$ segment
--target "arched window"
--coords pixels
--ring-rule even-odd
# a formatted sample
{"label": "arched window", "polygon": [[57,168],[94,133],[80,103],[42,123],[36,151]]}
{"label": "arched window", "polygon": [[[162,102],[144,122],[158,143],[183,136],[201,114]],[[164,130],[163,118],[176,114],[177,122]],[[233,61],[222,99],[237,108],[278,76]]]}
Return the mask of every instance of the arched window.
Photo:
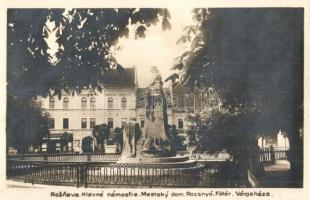
{"label": "arched window", "polygon": [[49,109],[54,109],[55,107],[55,100],[52,96],[49,101]]}
{"label": "arched window", "polygon": [[127,107],[127,101],[126,97],[122,97],[121,102],[121,108],[123,108],[123,109]]}
{"label": "arched window", "polygon": [[90,100],[90,107],[91,109],[95,109],[96,107],[96,100],[93,96]]}
{"label": "arched window", "polygon": [[85,97],[84,96],[81,100],[81,107],[82,109],[86,109],[87,107],[87,98]]}
{"label": "arched window", "polygon": [[114,98],[110,97],[108,99],[108,108],[111,109],[113,108],[113,99]]}
{"label": "arched window", "polygon": [[69,107],[69,98],[65,97],[63,100],[63,109],[68,109]]}

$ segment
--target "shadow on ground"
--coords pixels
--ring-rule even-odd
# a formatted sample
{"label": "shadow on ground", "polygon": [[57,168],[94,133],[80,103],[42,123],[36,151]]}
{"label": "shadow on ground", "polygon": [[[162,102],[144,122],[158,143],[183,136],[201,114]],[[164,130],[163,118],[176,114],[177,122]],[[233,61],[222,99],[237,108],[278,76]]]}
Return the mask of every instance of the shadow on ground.
{"label": "shadow on ground", "polygon": [[290,180],[292,180],[291,176],[292,176],[290,169],[290,165],[289,161],[285,160],[277,160],[274,165],[269,165],[264,167],[265,171],[266,172],[264,176],[261,180],[261,183],[262,187],[273,188],[284,188],[288,187],[290,188],[295,187],[299,184]]}

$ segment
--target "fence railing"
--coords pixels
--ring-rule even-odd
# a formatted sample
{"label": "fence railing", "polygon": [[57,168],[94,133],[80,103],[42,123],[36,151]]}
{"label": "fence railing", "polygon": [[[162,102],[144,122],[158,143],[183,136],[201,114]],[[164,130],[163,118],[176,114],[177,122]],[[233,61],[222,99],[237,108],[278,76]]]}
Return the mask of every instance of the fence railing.
{"label": "fence railing", "polygon": [[[221,161],[211,160],[217,162],[208,162],[211,157],[205,156],[195,158],[201,164],[197,169],[175,168],[165,165],[156,165],[151,163],[138,165],[114,162],[119,159],[120,155],[112,154],[75,154],[47,155],[30,154],[26,155],[13,155],[7,157],[7,178],[9,179],[33,183],[39,183],[51,185],[69,185],[79,187],[96,187],[125,186],[134,187],[138,186],[147,187],[207,187],[205,186],[218,187],[212,183],[221,184],[225,187],[226,182],[220,181],[214,177],[223,176],[228,173],[230,168],[227,164],[229,161],[225,162]],[[283,149],[275,149],[266,148],[261,149],[259,157],[261,162],[266,165],[273,164],[274,160],[287,159],[287,151]],[[219,157],[223,160],[228,159],[227,155]]]}
{"label": "fence railing", "polygon": [[199,153],[197,153],[190,155],[190,159],[194,160],[198,160],[199,162],[199,160],[204,161],[202,160],[211,161],[225,161],[231,159],[231,156],[227,153],[226,152],[224,153],[220,152],[222,153],[215,154]]}
{"label": "fence railing", "polygon": [[287,159],[287,150],[283,149],[269,148],[261,148],[260,153],[260,162],[266,165],[274,164],[276,160]]}
{"label": "fence railing", "polygon": [[[121,155],[117,154],[106,154],[92,153],[90,154],[26,154],[8,155],[8,159],[13,160],[39,161],[60,162],[97,162],[101,161],[110,162],[115,162],[119,159]],[[200,153],[188,155],[189,154],[187,152],[187,154],[191,160],[196,160],[201,161],[205,160],[212,161],[224,161],[230,159],[230,155],[226,153],[212,154]]]}
{"label": "fence railing", "polygon": [[58,162],[14,160],[7,160],[7,179],[20,180],[25,182],[36,183],[41,183],[51,185],[69,185],[79,187],[102,187],[120,185],[133,187],[138,186],[157,187],[155,186],[176,187],[195,187],[204,186],[210,184],[206,178],[206,174],[212,172],[211,174],[217,172],[216,170],[210,170],[212,166],[208,165],[208,167],[200,165],[199,167],[193,169],[183,168],[168,168],[170,166],[149,164],[139,165],[129,164],[94,162]]}
{"label": "fence railing", "polygon": [[85,161],[91,162],[95,162],[102,161],[111,162],[116,161],[120,158],[120,154],[97,154],[93,153],[91,154],[24,154],[10,155],[9,154],[8,159],[13,160],[18,160],[35,161],[39,161],[60,162],[87,162]]}
{"label": "fence railing", "polygon": [[[10,160],[38,161],[59,162],[116,162],[120,158],[120,154],[107,154],[91,153],[89,154],[25,154],[9,155],[6,157]],[[261,148],[259,157],[261,163],[266,164],[272,164],[276,160],[287,159],[287,150],[280,148]],[[202,160],[209,161],[223,161],[231,159],[231,156],[227,153],[211,154],[201,153],[197,154],[193,154],[189,155],[190,160],[204,161]]]}

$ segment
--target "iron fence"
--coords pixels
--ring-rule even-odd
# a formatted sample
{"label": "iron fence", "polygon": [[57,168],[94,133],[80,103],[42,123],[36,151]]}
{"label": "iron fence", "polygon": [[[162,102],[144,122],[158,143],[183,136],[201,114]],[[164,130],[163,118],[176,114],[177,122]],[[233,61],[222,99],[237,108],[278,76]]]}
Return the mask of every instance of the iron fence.
{"label": "iron fence", "polygon": [[[114,162],[118,161],[121,156],[120,154],[108,154],[94,153],[90,153],[88,154],[84,153],[82,154],[26,154],[8,155],[8,159],[13,160],[17,160],[38,161],[61,162],[100,162]],[[193,154],[189,155],[187,154],[190,160],[196,160],[201,161],[205,160],[212,161],[222,161],[229,160],[231,156],[227,153],[212,154],[200,153]]]}
{"label": "iron fence", "polygon": [[93,153],[85,154],[87,153],[79,154],[67,154],[61,153],[63,154],[26,154],[8,155],[9,160],[18,160],[35,161],[39,161],[60,162],[87,162],[85,161],[91,162],[95,162],[102,161],[111,162],[116,161],[120,158],[120,154],[111,154]]}
{"label": "iron fence", "polygon": [[69,185],[79,187],[95,187],[124,186],[135,187],[139,186],[150,187],[205,187],[211,184],[210,180],[214,179],[214,177],[218,172],[218,162],[214,166],[206,165],[199,163],[195,168],[172,168],[168,165],[142,164],[111,163],[105,162],[60,162],[38,161],[12,160],[7,160],[7,178],[10,179],[33,183],[40,183],[52,185]]}
{"label": "iron fence", "polygon": [[259,154],[260,162],[266,165],[274,164],[276,160],[287,159],[287,150],[283,149],[269,148],[262,148],[260,151],[260,156]]}

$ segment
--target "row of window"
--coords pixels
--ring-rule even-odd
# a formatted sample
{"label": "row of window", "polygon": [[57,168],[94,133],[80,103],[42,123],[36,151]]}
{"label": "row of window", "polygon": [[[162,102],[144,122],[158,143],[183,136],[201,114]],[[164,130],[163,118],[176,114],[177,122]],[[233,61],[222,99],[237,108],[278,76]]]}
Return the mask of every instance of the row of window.
{"label": "row of window", "polygon": [[[67,97],[66,96],[63,100],[63,109],[69,109],[69,98]],[[88,98],[84,97],[82,98],[81,99],[81,108],[83,109],[87,109],[87,99]],[[90,109],[95,109],[96,107],[96,100],[93,96],[90,100]],[[126,97],[122,97],[121,102],[121,108],[125,109],[126,107],[127,109],[127,99]],[[55,100],[54,98],[50,98],[49,103],[49,109],[54,109],[55,107]],[[114,101],[112,97],[109,97],[108,100],[108,107],[109,109],[113,109],[113,103]]]}
{"label": "row of window", "polygon": [[[87,120],[87,118],[81,118],[81,129],[87,129],[88,125]],[[90,118],[89,121],[89,128],[91,129],[95,127],[96,125],[96,118]],[[63,129],[69,129],[69,118],[63,118]],[[113,118],[108,118],[107,120],[107,124],[110,128],[114,128]],[[184,128],[183,123],[183,119],[178,119],[178,129],[182,129]],[[55,120],[53,117],[50,122],[49,127],[50,129],[54,129],[55,127]],[[126,124],[127,120],[127,118],[122,118],[121,121],[121,125],[122,127]],[[144,119],[141,119],[140,124],[141,128],[145,127],[144,126]]]}
{"label": "row of window", "polygon": [[[81,118],[81,129],[87,129],[88,127],[87,118]],[[89,122],[89,128],[91,129],[95,127],[96,125],[96,118],[90,118]],[[69,129],[69,118],[63,118],[63,129]],[[108,118],[107,120],[107,124],[110,128],[114,128],[113,118]],[[55,120],[53,117],[50,122],[49,127],[50,129],[54,129],[55,127]],[[127,118],[122,118],[121,120],[121,124],[122,128],[126,123],[127,121]],[[141,125],[143,128],[144,124],[144,120],[141,120]]]}
{"label": "row of window", "polygon": [[[63,129],[69,129],[69,118],[63,118]],[[87,129],[87,118],[81,118],[81,129]],[[90,122],[89,126],[90,128],[94,128],[96,125],[96,118],[90,118]],[[55,127],[55,120],[53,117],[50,121],[49,126],[50,129],[54,129]]]}

